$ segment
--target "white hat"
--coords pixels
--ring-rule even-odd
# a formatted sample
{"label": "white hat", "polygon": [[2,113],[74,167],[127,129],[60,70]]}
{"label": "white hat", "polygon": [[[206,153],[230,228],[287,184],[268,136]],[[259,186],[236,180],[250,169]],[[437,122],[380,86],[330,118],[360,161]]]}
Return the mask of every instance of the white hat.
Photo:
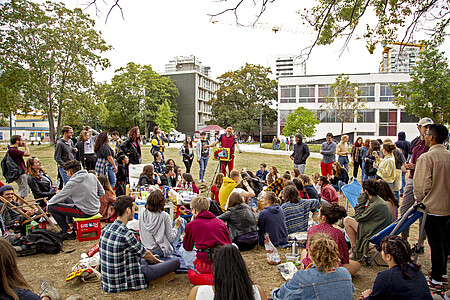
{"label": "white hat", "polygon": [[418,125],[421,126],[425,126],[429,125],[434,124],[433,120],[430,118],[423,118],[419,121]]}

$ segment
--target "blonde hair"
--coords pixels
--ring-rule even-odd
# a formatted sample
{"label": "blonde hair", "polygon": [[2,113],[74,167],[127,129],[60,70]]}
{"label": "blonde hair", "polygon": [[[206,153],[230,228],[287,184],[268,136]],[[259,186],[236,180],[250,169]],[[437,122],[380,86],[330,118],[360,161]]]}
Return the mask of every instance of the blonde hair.
{"label": "blonde hair", "polygon": [[274,192],[270,191],[267,191],[264,196],[267,199],[271,205],[280,204],[281,204],[281,201]]}
{"label": "blonde hair", "polygon": [[198,196],[191,200],[191,202],[190,205],[192,209],[196,209],[199,212],[206,211],[204,210],[209,210],[210,204],[209,200],[206,197],[202,196]]}
{"label": "blonde hair", "polygon": [[312,182],[310,176],[303,174],[302,173],[299,177],[303,185],[303,186],[312,185]]}
{"label": "blonde hair", "polygon": [[317,269],[322,272],[328,273],[332,272],[334,268],[339,266],[340,262],[340,258],[337,244],[327,234],[319,232],[315,234],[310,238],[309,245],[309,256],[315,264]]}
{"label": "blonde hair", "polygon": [[234,170],[231,170],[230,174],[230,178],[232,179],[237,178],[239,181],[240,173],[238,170],[232,169]]}
{"label": "blonde hair", "polygon": [[318,180],[319,182],[319,177],[320,177],[319,173],[315,172],[312,176],[312,182],[313,180],[314,184],[317,184]]}

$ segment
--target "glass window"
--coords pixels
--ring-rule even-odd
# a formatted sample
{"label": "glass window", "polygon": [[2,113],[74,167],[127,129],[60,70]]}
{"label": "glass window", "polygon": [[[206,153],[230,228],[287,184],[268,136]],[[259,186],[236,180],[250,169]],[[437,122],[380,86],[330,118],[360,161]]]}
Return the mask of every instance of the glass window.
{"label": "glass window", "polygon": [[366,109],[362,110],[358,110],[358,114],[357,121],[359,123],[372,123],[374,122],[374,118],[375,110],[371,109]]}
{"label": "glass window", "polygon": [[379,130],[379,135],[382,136],[396,136],[397,134],[397,110],[395,109],[390,109],[388,110],[380,110],[379,115],[380,119]]}
{"label": "glass window", "polygon": [[376,134],[373,132],[357,132],[357,136],[373,136]]}
{"label": "glass window", "polygon": [[401,117],[400,122],[403,123],[418,123],[419,119],[420,118],[413,115],[409,115],[406,111],[402,109],[401,112]]}
{"label": "glass window", "polygon": [[387,83],[384,83],[380,84],[380,101],[385,101],[383,102],[389,101],[391,101],[390,102],[394,100],[394,96],[392,90],[390,86],[392,85],[396,85],[399,83],[393,83],[389,84]]}
{"label": "glass window", "polygon": [[281,86],[280,89],[281,95],[280,99],[280,103],[296,103],[296,87],[294,86]]}
{"label": "glass window", "polygon": [[283,126],[286,124],[287,116],[295,111],[293,110],[280,110],[280,125],[284,125]]}
{"label": "glass window", "polygon": [[315,86],[313,85],[308,85],[306,86],[299,86],[299,103],[314,103],[315,101]]}
{"label": "glass window", "polygon": [[369,102],[374,102],[375,100],[375,84],[359,84],[360,93],[360,98],[361,100],[365,100]]}
{"label": "glass window", "polygon": [[330,85],[319,85],[318,88],[318,103],[325,102],[325,97],[326,97],[330,96],[331,92],[331,88]]}

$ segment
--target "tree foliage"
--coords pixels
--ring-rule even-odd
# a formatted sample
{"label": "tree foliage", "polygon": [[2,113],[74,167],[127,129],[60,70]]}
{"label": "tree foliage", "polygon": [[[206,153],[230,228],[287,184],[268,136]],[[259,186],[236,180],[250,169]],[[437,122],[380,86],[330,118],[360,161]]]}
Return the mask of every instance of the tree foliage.
{"label": "tree foliage", "polygon": [[447,124],[450,123],[450,70],[448,60],[444,57],[444,53],[439,51],[438,44],[434,43],[428,43],[426,49],[420,53],[420,59],[416,66],[411,74],[411,82],[401,84],[392,87],[395,98],[394,103],[398,106],[404,106],[407,113],[421,118],[425,117],[429,117],[436,121],[442,122]]}
{"label": "tree foliage", "polygon": [[335,83],[332,84],[330,90],[331,91],[330,95],[326,97],[325,104],[321,106],[326,109],[341,125],[341,136],[343,133],[344,122],[353,122],[354,117],[357,115],[357,110],[365,107],[365,102],[359,98],[360,94],[360,90],[356,84],[350,82],[349,77],[342,74],[336,78]]}
{"label": "tree foliage", "polygon": [[[42,109],[49,120],[50,141],[54,143],[56,133],[58,135],[65,113],[83,101],[93,86],[92,72],[98,67],[105,68],[109,66],[109,60],[101,57],[101,53],[111,49],[94,28],[94,21],[90,19],[79,9],[70,10],[60,3],[47,2],[39,4],[23,0],[12,0],[1,5],[0,12],[0,69],[10,74],[16,74],[11,79],[15,87],[19,89],[21,98],[21,107],[25,109]],[[55,132],[55,117],[58,124]]]}
{"label": "tree foliage", "polygon": [[168,134],[169,132],[170,134],[171,129],[175,127],[173,120],[174,114],[171,112],[169,104],[167,100],[163,100],[165,101],[159,106],[157,113],[157,116],[155,120],[156,125],[160,127],[162,131],[163,131]]}
{"label": "tree foliage", "polygon": [[238,128],[249,135],[259,131],[260,110],[262,109],[263,121],[263,125],[271,125],[276,121],[277,117],[276,111],[269,107],[272,100],[277,101],[277,82],[267,77],[271,69],[257,65],[247,64],[238,70],[227,72],[218,77],[219,83],[219,87],[216,97],[208,102],[212,107],[212,111],[213,119],[207,123],[212,124],[217,124],[225,128],[227,123],[231,123],[236,128]]}
{"label": "tree foliage", "polygon": [[145,127],[145,136],[149,137],[149,128],[155,126],[159,108],[166,100],[173,114],[172,123],[175,127],[177,123],[176,118],[178,112],[176,99],[180,94],[174,83],[168,78],[162,77],[153,70],[150,65],[142,65],[131,62],[115,71],[115,75],[110,83],[106,88],[106,107],[109,113],[107,128],[111,130],[115,130],[124,133],[132,127],[136,126]]}
{"label": "tree foliage", "polygon": [[310,110],[303,107],[298,107],[294,112],[288,115],[286,120],[286,124],[283,129],[282,134],[285,136],[293,136],[300,133],[305,138],[312,138],[316,131],[316,127],[320,122],[316,118],[313,111]]}

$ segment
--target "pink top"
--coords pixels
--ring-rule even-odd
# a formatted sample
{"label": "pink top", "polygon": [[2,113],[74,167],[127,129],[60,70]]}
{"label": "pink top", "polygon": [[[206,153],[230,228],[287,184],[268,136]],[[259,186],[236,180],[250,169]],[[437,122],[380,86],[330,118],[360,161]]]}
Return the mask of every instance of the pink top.
{"label": "pink top", "polygon": [[220,204],[219,199],[219,191],[216,186],[217,185],[212,185],[211,190],[209,190],[213,193],[213,197],[214,196],[212,200],[213,200]]}
{"label": "pink top", "polygon": [[322,191],[321,195],[322,199],[323,199],[330,203],[339,203],[339,197],[336,190],[335,191],[334,187],[329,184],[322,186]]}
{"label": "pink top", "polygon": [[[309,243],[310,237],[319,232],[324,233],[328,235],[335,241],[338,246],[338,250],[340,254],[341,264],[345,264],[349,263],[349,252],[347,242],[346,244],[344,233],[340,230],[327,223],[320,223],[309,228],[307,238],[307,243],[306,248],[309,249]],[[303,266],[308,266],[313,261],[307,256],[302,260]]]}

